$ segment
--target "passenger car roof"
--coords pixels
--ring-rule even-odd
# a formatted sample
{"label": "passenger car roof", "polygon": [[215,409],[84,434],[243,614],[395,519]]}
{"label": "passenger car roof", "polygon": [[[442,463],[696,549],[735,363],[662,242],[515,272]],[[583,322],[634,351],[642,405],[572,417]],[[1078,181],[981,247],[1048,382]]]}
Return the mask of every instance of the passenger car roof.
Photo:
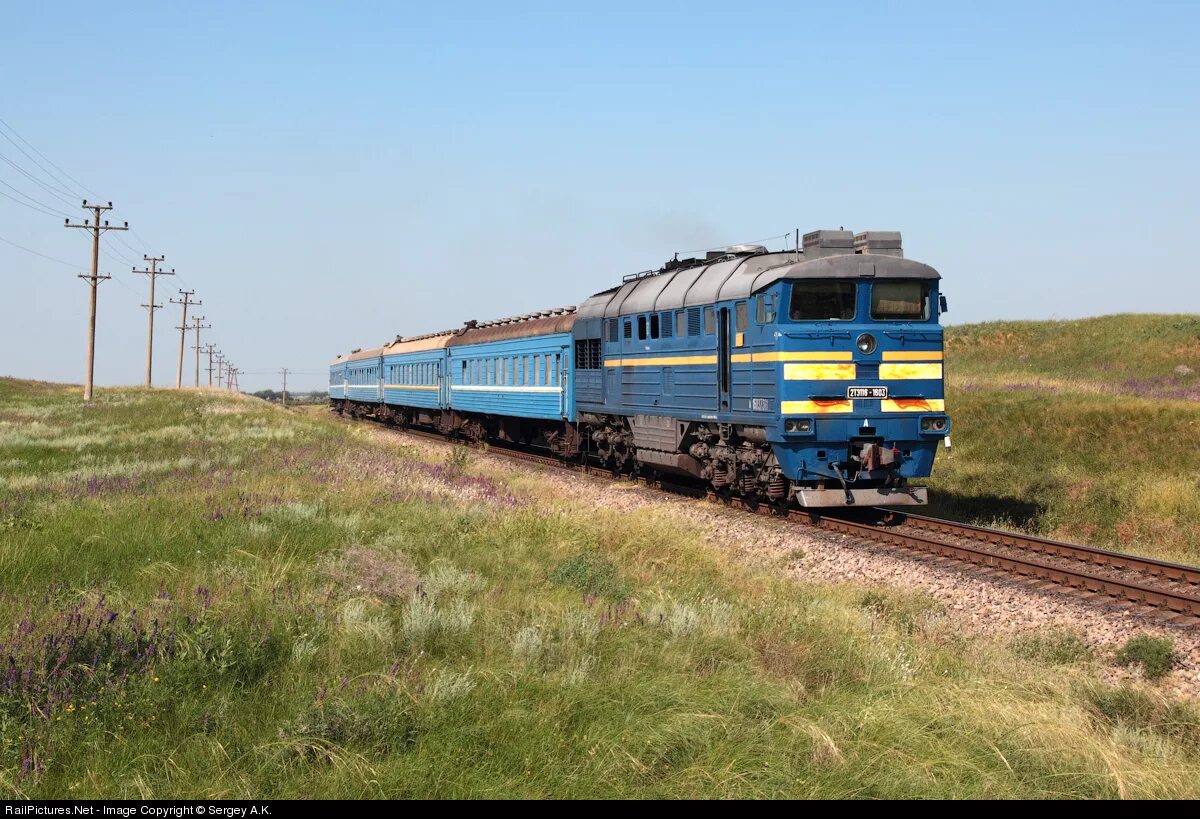
{"label": "passenger car roof", "polygon": [[445,346],[451,347],[571,332],[576,320],[575,308],[571,307],[552,311],[548,314],[536,314],[470,327],[453,336]]}
{"label": "passenger car roof", "polygon": [[436,350],[444,348],[454,336],[453,331],[405,339],[401,338],[381,348],[384,355],[392,355]]}

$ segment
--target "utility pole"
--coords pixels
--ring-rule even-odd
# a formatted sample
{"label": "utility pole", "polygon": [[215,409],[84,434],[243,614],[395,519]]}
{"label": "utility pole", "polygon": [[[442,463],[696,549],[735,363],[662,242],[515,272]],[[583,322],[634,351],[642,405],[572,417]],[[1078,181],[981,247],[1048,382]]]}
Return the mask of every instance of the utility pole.
{"label": "utility pole", "polygon": [[181,324],[177,329],[181,331],[179,350],[177,373],[176,389],[182,388],[182,374],[183,360],[186,338],[186,333],[188,329],[187,322],[187,315],[188,307],[203,304],[199,301],[190,301],[191,296],[194,295],[194,291],[189,291],[179,290],[179,293],[183,296],[183,300],[170,299],[171,303],[182,305],[182,319]]}
{"label": "utility pole", "polygon": [[200,358],[202,350],[200,343],[200,331],[203,329],[209,329],[213,325],[204,325],[200,324],[206,319],[202,316],[200,317],[194,317],[195,342],[195,387],[200,388]]}
{"label": "utility pole", "polygon": [[157,269],[157,263],[164,261],[165,256],[156,257],[144,255],[143,259],[149,263],[149,269],[140,270],[133,268],[132,272],[149,276],[150,284],[150,291],[149,304],[141,306],[148,308],[148,329],[146,367],[146,388],[152,387],[153,336],[154,326],[154,314],[157,309],[161,309],[163,305],[155,303],[155,289],[156,277],[160,275],[175,275],[174,269],[161,271]]}
{"label": "utility pole", "polygon": [[286,409],[287,395],[287,376],[289,372],[287,368],[284,368],[280,371],[283,379],[282,396],[282,406]]}
{"label": "utility pole", "polygon": [[238,387],[237,377],[239,370],[235,367],[231,366],[229,367],[228,382],[228,388],[232,391],[237,391]]}
{"label": "utility pole", "polygon": [[112,278],[108,275],[101,276],[98,272],[100,240],[101,234],[109,230],[129,230],[127,221],[123,226],[111,226],[107,220],[101,221],[101,213],[112,209],[112,203],[102,204],[88,204],[87,200],[83,200],[82,207],[93,212],[94,219],[85,219],[83,223],[72,223],[67,218],[64,223],[67,228],[80,228],[90,231],[93,235],[91,276],[80,274],[79,278],[87,280],[90,284],[89,323],[87,349],[87,359],[84,389],[84,401],[91,401],[93,393],[95,336],[98,282]]}
{"label": "utility pole", "polygon": [[224,373],[225,359],[223,353],[217,353],[217,386],[219,390],[222,386],[222,383],[224,379]]}
{"label": "utility pole", "polygon": [[215,351],[215,345],[209,343],[204,351],[208,357],[208,365],[207,369],[208,381],[207,385],[210,389],[213,385],[213,358]]}

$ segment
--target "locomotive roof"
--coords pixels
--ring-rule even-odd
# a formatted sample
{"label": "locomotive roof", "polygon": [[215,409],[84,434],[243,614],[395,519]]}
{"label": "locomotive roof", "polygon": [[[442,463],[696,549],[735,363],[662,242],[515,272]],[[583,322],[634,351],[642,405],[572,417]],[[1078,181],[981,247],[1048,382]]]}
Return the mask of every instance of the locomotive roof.
{"label": "locomotive roof", "polygon": [[847,252],[810,258],[790,251],[717,258],[711,262],[670,269],[633,279],[620,286],[594,295],[579,306],[578,315],[581,319],[618,316],[634,313],[676,309],[747,297],[782,279],[875,278],[936,279],[941,277],[931,266],[898,256]]}

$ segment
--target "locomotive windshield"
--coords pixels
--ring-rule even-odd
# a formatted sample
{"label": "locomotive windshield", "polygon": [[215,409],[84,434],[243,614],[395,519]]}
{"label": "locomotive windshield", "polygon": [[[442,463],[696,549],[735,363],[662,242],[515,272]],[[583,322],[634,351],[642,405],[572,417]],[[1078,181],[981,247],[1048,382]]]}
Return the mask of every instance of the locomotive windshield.
{"label": "locomotive windshield", "polygon": [[876,320],[927,320],[929,316],[929,287],[926,282],[914,280],[900,280],[898,281],[876,281],[872,287],[871,310],[872,318]]}
{"label": "locomotive windshield", "polygon": [[789,316],[794,321],[852,320],[855,315],[856,283],[850,281],[834,280],[809,280],[793,282]]}

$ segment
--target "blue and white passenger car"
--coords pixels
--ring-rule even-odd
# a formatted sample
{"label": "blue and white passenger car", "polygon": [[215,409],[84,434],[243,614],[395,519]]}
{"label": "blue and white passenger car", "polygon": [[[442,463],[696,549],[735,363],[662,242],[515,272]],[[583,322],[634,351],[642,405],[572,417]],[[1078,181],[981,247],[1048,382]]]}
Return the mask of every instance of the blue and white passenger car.
{"label": "blue and white passenger car", "polygon": [[415,422],[431,423],[439,412],[447,407],[449,395],[446,374],[446,345],[455,336],[451,331],[410,338],[399,338],[382,349],[383,402],[393,413],[409,411]]}
{"label": "blue and white passenger car", "polygon": [[363,404],[377,404],[382,401],[381,358],[382,347],[364,350],[357,349],[343,359],[344,379],[344,393],[346,400]]}

